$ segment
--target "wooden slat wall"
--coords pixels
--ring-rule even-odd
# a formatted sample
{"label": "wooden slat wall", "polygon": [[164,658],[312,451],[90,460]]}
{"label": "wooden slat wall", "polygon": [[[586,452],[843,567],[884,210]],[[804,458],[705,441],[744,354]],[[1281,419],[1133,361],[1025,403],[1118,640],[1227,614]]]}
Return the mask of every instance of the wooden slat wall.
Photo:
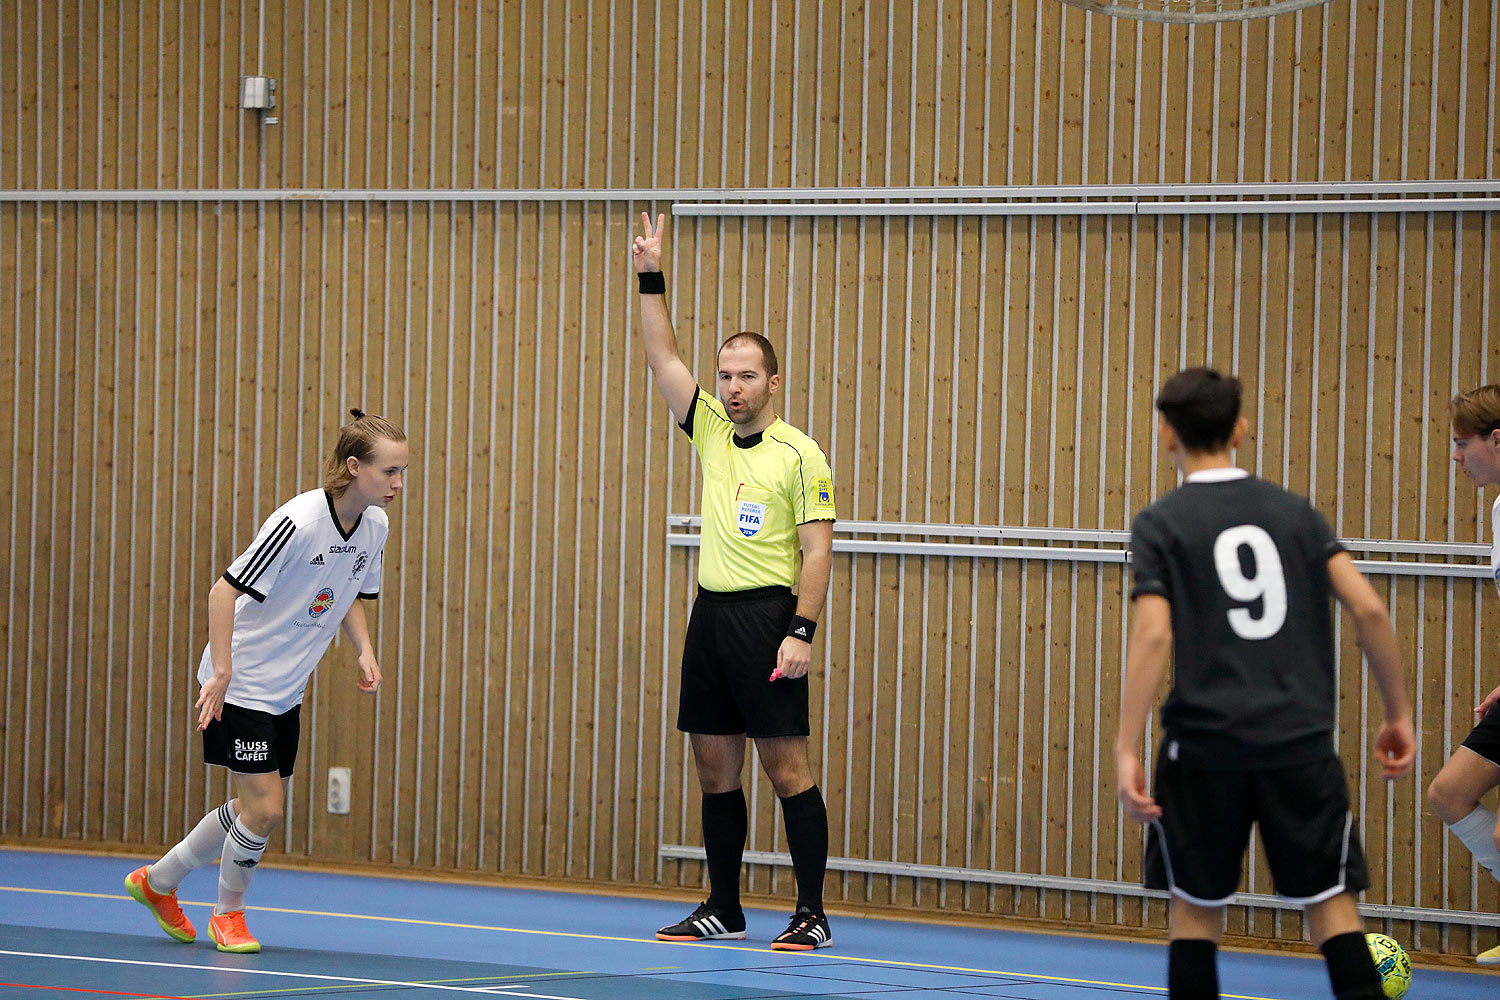
{"label": "wooden slat wall", "polygon": [[[343,650],[315,678],[283,852],[326,860],[640,884],[698,884],[698,865],[657,859],[660,843],[697,843],[696,798],[672,717],[693,560],[663,540],[666,514],[696,509],[697,469],[645,374],[625,251],[640,212],[668,208],[613,196],[585,202],[0,202],[0,444],[13,470],[0,480],[0,644],[5,688],[0,837],[150,848],[169,843],[223,794],[201,765],[190,721],[206,587],[276,503],[308,485],[347,405],[395,416],[414,440],[413,479],[394,513],[387,590],[374,619],[389,681],[378,700],[357,698]],[[1191,30],[1102,19],[1053,2],[641,4],[587,2],[105,4],[31,1],[0,5],[0,189],[639,187],[1405,179],[1496,176],[1496,15],[1490,4],[1344,2],[1269,21]],[[1452,391],[1495,378],[1496,233],[1489,213],[1259,217],[676,220],[669,235],[670,287],[682,345],[702,378],[726,333],[761,328],[784,346],[784,414],[830,452],[846,517],[1116,528],[1173,481],[1152,437],[1151,395],[1162,374],[1205,359],[1245,377],[1254,432],[1244,463],[1315,498],[1345,536],[1482,541],[1484,502],[1449,466],[1443,412]],[[1120,824],[1108,789],[1126,611],[1119,567],[842,555],[824,627],[814,745],[840,855],[1112,879],[1139,876],[1139,830]],[[1497,888],[1426,812],[1417,781],[1386,788],[1367,768],[1370,701],[1345,629],[1341,731],[1378,877],[1370,901],[1493,911]],[[1397,618],[1422,709],[1422,773],[1430,776],[1466,731],[1472,702],[1493,684],[1487,587],[1468,581],[1379,580]],[[1160,906],[1107,897],[838,875],[835,899],[1134,926],[1160,923]],[[258,69],[280,79],[280,126],[236,109],[237,77]],[[752,770],[752,849],[783,848],[770,788]],[[1473,951],[1494,935],[1430,925],[1400,931],[1423,949]],[[351,765],[358,793],[349,818],[322,812],[323,772]],[[1258,937],[1297,937],[1295,916],[1238,911],[1232,931]],[[789,873],[755,870],[751,889],[789,893]]]}

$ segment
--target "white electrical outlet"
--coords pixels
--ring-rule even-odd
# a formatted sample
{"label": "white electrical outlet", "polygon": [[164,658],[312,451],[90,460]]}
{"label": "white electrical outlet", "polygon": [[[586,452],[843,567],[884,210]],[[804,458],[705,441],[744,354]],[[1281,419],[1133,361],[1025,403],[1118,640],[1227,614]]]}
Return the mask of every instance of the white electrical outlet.
{"label": "white electrical outlet", "polygon": [[349,814],[351,798],[351,772],[349,767],[329,767],[327,789],[327,811],[333,814]]}

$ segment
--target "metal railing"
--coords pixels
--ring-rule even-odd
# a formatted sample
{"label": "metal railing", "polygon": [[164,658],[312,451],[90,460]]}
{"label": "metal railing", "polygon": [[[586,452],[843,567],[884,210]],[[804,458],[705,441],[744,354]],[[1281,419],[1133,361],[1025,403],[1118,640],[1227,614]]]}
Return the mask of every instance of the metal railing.
{"label": "metal railing", "polygon": [[[1110,529],[1064,529],[990,525],[937,524],[907,522],[839,521],[834,524],[834,552],[956,558],[1010,559],[1088,563],[1129,563],[1129,531]],[[1342,545],[1353,554],[1386,556],[1390,558],[1356,558],[1355,565],[1369,574],[1465,578],[1490,578],[1489,547],[1484,544],[1375,539],[1341,539]],[[667,546],[691,548],[700,545],[701,516],[670,513],[667,518]],[[1479,562],[1430,562],[1396,556],[1449,558],[1466,556]],[[974,541],[934,541],[933,538],[970,539]],[[1045,544],[1010,544],[1006,542],[1036,542]]]}

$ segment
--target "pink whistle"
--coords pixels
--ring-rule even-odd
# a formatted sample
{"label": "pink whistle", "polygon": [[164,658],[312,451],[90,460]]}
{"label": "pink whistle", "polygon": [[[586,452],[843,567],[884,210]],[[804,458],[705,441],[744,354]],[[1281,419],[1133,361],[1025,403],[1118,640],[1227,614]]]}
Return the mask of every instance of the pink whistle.
{"label": "pink whistle", "polygon": [[773,682],[779,679],[783,676],[779,667],[775,667],[772,672],[769,679]]}

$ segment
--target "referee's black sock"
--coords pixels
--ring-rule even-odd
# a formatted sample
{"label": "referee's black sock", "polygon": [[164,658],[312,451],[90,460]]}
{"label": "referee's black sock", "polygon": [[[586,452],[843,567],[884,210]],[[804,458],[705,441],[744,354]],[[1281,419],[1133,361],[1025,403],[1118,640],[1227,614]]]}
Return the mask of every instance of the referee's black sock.
{"label": "referee's black sock", "polygon": [[1328,938],[1321,946],[1334,996],[1339,1000],[1381,1000],[1384,996],[1380,975],[1375,965],[1363,933],[1348,932]]}
{"label": "referee's black sock", "polygon": [[815,785],[801,793],[781,799],[789,851],[792,858],[798,890],[798,905],[819,914],[823,912],[822,894],[828,855],[828,820],[826,807],[819,788]]}
{"label": "referee's black sock", "polygon": [[710,884],[709,905],[719,910],[735,912],[740,909],[739,891],[742,856],[748,830],[748,817],[745,797],[740,787],[728,792],[702,795],[702,827]]}
{"label": "referee's black sock", "polygon": [[1219,996],[1216,962],[1216,942],[1203,939],[1180,939],[1170,941],[1169,952],[1168,985],[1170,1000],[1216,1000]]}

